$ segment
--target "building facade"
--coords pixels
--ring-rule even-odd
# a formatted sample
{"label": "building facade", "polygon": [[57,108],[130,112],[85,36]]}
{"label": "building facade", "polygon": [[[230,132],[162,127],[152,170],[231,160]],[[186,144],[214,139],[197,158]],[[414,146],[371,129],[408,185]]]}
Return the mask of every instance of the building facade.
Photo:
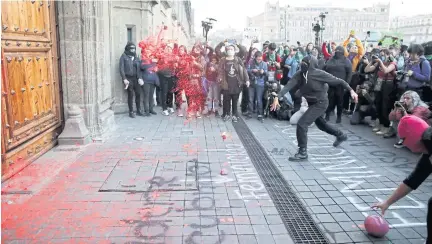
{"label": "building facade", "polygon": [[407,17],[397,17],[391,20],[391,29],[396,32],[403,34],[404,43],[421,43],[425,42],[432,41],[432,13],[427,15],[419,15]]}
{"label": "building facade", "polygon": [[[193,21],[191,5],[189,0],[181,1],[47,1],[38,0],[29,2],[15,1],[2,1],[2,136],[1,140],[2,166],[2,180],[8,178],[57,144],[58,138],[65,134],[79,136],[79,132],[85,133],[82,138],[90,138],[94,141],[101,141],[115,126],[114,113],[127,112],[126,94],[119,75],[119,59],[128,41],[138,42],[151,35],[155,35],[163,25],[169,26],[164,39],[177,39],[182,44],[187,44],[192,35]],[[67,127],[68,121],[77,126]],[[70,133],[66,131],[75,129],[76,133]]]}
{"label": "building facade", "polygon": [[376,31],[388,31],[389,27],[389,14],[390,4],[377,4],[367,8],[360,9],[338,8],[320,7],[322,6],[295,7],[291,6],[283,7],[278,7],[279,4],[273,5],[267,2],[264,13],[254,17],[246,19],[248,26],[256,26],[261,22],[261,28],[267,27],[267,30],[263,30],[263,39],[268,39],[272,41],[289,40],[291,44],[295,44],[298,40],[302,43],[314,42],[315,38],[315,34],[312,29],[314,24],[319,20],[321,24],[319,17],[320,13],[325,13],[326,17],[324,20],[325,29],[323,33],[323,40],[340,41],[344,40],[349,34],[351,30],[355,31],[359,37],[364,38],[367,31],[373,30]]}

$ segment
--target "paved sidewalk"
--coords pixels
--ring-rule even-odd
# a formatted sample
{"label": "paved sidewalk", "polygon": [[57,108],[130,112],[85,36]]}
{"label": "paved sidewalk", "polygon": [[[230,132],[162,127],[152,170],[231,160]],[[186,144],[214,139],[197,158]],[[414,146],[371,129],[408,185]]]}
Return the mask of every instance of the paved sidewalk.
{"label": "paved sidewalk", "polygon": [[[82,148],[55,148],[43,156],[19,174],[2,185],[2,243],[192,243],[210,244],[215,243],[263,243],[267,244],[278,243],[288,244],[292,242],[278,213],[252,163],[245,163],[245,151],[231,124],[214,118],[188,121],[174,116],[166,117],[159,115],[148,118],[129,119],[125,114],[116,117],[118,129],[106,143],[94,143]],[[226,139],[221,138],[226,132]],[[267,124],[261,126],[273,127]]]}
{"label": "paved sidewalk", "polygon": [[349,140],[337,148],[333,148],[334,137],[328,135],[318,130],[316,126],[309,129],[309,160],[304,162],[289,162],[288,157],[296,152],[297,148],[295,132],[296,128],[283,121],[267,120],[263,123],[253,119],[246,121],[250,129],[268,152],[279,169],[295,190],[315,220],[333,243],[419,243],[423,244],[427,235],[426,226],[427,201],[432,194],[432,183],[429,179],[417,190],[391,207],[386,214],[386,219],[392,226],[390,232],[382,239],[373,238],[365,234],[363,223],[366,215],[378,213],[371,210],[369,206],[378,201],[386,198],[393,190],[415,167],[418,157],[407,150],[394,148],[395,139],[384,139],[372,133],[371,128],[362,125],[354,126],[347,124],[348,118],[344,117],[343,130],[349,133]]}

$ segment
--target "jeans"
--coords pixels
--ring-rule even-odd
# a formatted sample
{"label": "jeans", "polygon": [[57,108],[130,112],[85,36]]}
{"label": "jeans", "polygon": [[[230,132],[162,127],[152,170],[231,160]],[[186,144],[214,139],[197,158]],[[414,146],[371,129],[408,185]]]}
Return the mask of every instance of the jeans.
{"label": "jeans", "polygon": [[309,106],[305,113],[301,117],[298,121],[296,130],[296,134],[299,148],[307,148],[307,137],[308,127],[314,122],[320,130],[337,137],[344,134],[338,129],[327,123],[325,119],[321,116],[325,113],[328,105],[328,100],[323,101],[319,101],[313,104],[309,104]]}
{"label": "jeans", "polygon": [[144,109],[145,113],[148,113],[153,112],[154,102],[153,93],[154,95],[155,89],[155,85],[153,84],[144,82],[143,89],[143,101]]}
{"label": "jeans", "polygon": [[208,111],[217,111],[219,106],[220,90],[220,85],[216,82],[209,81],[209,84],[207,98],[207,105]]}
{"label": "jeans", "polygon": [[338,117],[342,115],[343,106],[344,98],[344,90],[342,86],[340,85],[339,85],[335,87],[329,87],[328,93],[329,105],[327,109],[326,114],[330,114],[336,107],[337,109],[337,115]]}
{"label": "jeans", "polygon": [[237,109],[238,105],[239,94],[231,94],[227,91],[224,91],[223,94],[223,112],[222,117],[230,115],[231,109],[232,111],[232,116],[238,117]]}
{"label": "jeans", "polygon": [[160,83],[160,100],[162,108],[163,111],[167,110],[168,107],[172,108],[172,96],[173,94],[171,92],[171,99],[168,99],[169,93],[173,86],[173,77],[168,77],[161,75],[159,75]]}
{"label": "jeans", "polygon": [[253,113],[254,103],[254,101],[257,101],[257,107],[258,115],[263,115],[264,113],[263,106],[263,102],[264,86],[259,86],[255,85],[254,87],[249,87],[248,90],[249,100],[248,111],[251,115]]}
{"label": "jeans", "polygon": [[137,113],[141,113],[140,99],[141,93],[140,85],[138,83],[138,79],[135,77],[126,77],[126,79],[130,82],[128,86],[127,92],[128,96],[128,104],[129,112],[133,112],[133,98],[135,92],[135,101],[136,105]]}

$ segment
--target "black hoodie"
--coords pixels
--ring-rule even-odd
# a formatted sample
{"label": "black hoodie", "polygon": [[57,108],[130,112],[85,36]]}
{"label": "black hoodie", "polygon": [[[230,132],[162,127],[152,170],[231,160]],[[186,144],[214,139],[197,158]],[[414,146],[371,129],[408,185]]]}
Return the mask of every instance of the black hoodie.
{"label": "black hoodie", "polygon": [[136,56],[136,50],[135,52],[131,52],[130,48],[136,48],[136,46],[132,43],[130,42],[129,41],[125,47],[125,51],[120,58],[119,65],[120,74],[123,81],[124,80],[128,78],[138,78],[138,72],[139,61],[137,57]]}
{"label": "black hoodie", "polygon": [[319,101],[326,101],[328,98],[327,94],[328,86],[329,85],[331,86],[342,85],[344,89],[352,90],[348,83],[343,80],[332,75],[318,68],[318,60],[314,57],[306,57],[301,61],[306,60],[309,62],[309,66],[307,72],[303,73],[301,70],[295,73],[288,83],[281,91],[278,96],[280,100],[287,92],[288,92],[295,87],[298,87],[302,96],[306,99],[309,104],[313,104]]}
{"label": "black hoodie", "polygon": [[[323,70],[336,77],[344,80],[349,84],[350,84],[352,76],[352,65],[350,61],[344,55],[344,49],[342,46],[338,46],[335,50],[335,54],[324,66]],[[341,53],[341,56],[336,54]]]}

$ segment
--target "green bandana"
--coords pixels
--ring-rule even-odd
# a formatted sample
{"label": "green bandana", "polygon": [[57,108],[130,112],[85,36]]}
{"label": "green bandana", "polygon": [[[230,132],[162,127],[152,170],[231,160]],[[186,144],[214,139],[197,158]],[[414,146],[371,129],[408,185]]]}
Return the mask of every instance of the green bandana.
{"label": "green bandana", "polygon": [[275,60],[276,62],[276,57],[275,53],[271,53],[270,55],[269,53],[269,60],[274,62]]}

